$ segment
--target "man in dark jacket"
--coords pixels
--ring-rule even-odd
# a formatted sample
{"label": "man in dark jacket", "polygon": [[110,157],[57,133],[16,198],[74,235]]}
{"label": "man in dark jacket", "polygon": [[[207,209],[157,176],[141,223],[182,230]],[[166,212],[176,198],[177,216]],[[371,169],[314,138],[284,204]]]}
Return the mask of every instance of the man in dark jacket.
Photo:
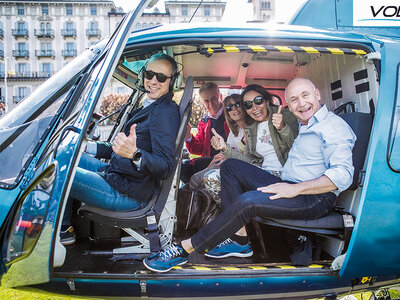
{"label": "man in dark jacket", "polygon": [[[124,210],[139,209],[145,206],[154,193],[158,192],[158,182],[168,177],[173,171],[176,138],[180,122],[179,109],[177,105],[172,99],[172,92],[174,81],[178,75],[176,62],[166,54],[156,54],[151,57],[139,74],[142,78],[143,88],[147,94],[142,106],[129,114],[123,132],[118,133],[113,143],[98,143],[90,142],[80,161],[71,189],[70,196],[90,205],[111,210]],[[69,201],[64,218],[61,233],[61,241],[64,245],[71,244],[76,240],[71,224],[72,207]],[[106,158],[111,159],[108,164],[95,158]]]}
{"label": "man in dark jacket", "polygon": [[194,137],[191,132],[191,127],[189,123],[187,129],[185,139],[186,143],[186,147],[191,154],[201,155],[201,158],[193,159],[184,163],[181,169],[181,180],[186,183],[189,182],[191,176],[207,167],[212,160],[212,158],[220,151],[218,151],[211,147],[211,143],[212,133],[211,129],[214,128],[218,134],[226,140],[229,134],[229,129],[225,121],[223,110],[223,106],[219,89],[215,83],[210,82],[201,86],[199,90],[199,95],[208,113],[198,122],[197,133]]}

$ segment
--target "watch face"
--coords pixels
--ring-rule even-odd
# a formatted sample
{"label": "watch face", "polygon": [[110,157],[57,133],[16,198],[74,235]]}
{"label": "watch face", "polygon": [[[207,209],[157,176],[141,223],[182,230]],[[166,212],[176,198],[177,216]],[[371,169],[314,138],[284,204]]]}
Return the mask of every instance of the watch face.
{"label": "watch face", "polygon": [[138,150],[134,153],[133,160],[137,161],[138,160],[142,157],[142,153]]}

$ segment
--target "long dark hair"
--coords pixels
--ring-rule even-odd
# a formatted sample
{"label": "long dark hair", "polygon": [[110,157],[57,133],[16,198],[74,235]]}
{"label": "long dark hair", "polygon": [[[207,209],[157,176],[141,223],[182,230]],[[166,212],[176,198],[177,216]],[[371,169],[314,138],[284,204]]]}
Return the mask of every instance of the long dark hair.
{"label": "long dark hair", "polygon": [[[241,101],[241,95],[237,94],[232,94],[228,96],[223,100],[224,109],[224,113],[226,122],[230,130],[235,135],[233,136],[238,136],[239,131],[239,127],[237,123],[230,117],[229,113],[226,109],[226,106],[229,104],[230,100],[233,100],[235,104],[237,101]],[[246,125],[248,125],[252,124],[254,120],[248,115],[245,109],[241,106],[240,108],[243,112],[245,117],[244,116],[244,121]]]}
{"label": "long dark hair", "polygon": [[266,101],[268,105],[274,105],[272,100],[272,96],[265,88],[260,85],[256,84],[251,84],[246,87],[245,88],[241,94],[241,100],[243,103],[243,96],[247,93],[251,91],[255,91],[262,95],[262,96]]}

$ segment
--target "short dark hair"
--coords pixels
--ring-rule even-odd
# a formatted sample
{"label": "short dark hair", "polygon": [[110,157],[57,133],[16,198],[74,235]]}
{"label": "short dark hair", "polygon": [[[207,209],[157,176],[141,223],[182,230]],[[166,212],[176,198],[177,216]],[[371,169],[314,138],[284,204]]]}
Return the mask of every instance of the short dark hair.
{"label": "short dark hair", "polygon": [[255,91],[262,95],[265,100],[267,101],[268,105],[273,105],[272,96],[265,88],[260,85],[256,84],[250,84],[244,89],[241,95],[242,101],[243,103],[243,96],[247,93],[251,91]]}
{"label": "short dark hair", "polygon": [[[224,109],[224,113],[226,122],[230,130],[234,135],[235,137],[238,136],[239,131],[238,124],[230,117],[229,113],[226,109],[226,105],[227,106],[229,101],[233,99],[234,102],[241,101],[241,95],[239,94],[232,94],[228,96],[223,100]],[[248,115],[245,109],[241,106],[240,108],[243,112],[245,116],[244,120],[246,124],[247,125],[248,125],[252,124],[254,120]]]}

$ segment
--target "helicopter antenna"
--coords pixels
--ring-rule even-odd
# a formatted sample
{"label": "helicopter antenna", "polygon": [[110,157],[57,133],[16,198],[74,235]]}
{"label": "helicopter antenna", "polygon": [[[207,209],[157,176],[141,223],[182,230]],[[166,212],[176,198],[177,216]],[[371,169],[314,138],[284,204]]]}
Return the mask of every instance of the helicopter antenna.
{"label": "helicopter antenna", "polygon": [[198,5],[196,9],[192,15],[189,21],[189,23],[190,23],[197,11],[201,4],[202,4],[203,0],[201,0]]}

